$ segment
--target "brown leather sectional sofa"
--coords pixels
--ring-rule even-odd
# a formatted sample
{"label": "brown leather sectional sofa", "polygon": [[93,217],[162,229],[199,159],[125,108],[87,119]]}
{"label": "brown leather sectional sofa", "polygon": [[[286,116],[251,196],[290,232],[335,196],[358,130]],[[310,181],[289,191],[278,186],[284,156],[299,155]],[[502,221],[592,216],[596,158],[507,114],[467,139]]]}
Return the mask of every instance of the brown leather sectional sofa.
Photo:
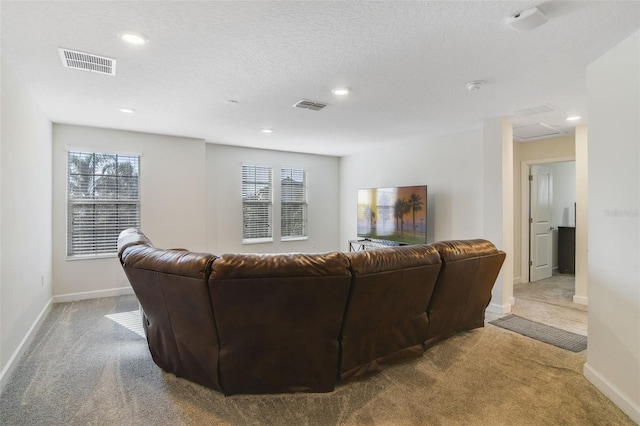
{"label": "brown leather sectional sofa", "polygon": [[491,291],[506,255],[486,240],[451,241],[348,253],[291,254],[226,254],[221,256],[178,249],[166,250],[155,248],[142,232],[130,229],[122,232],[118,242],[119,259],[144,312],[143,321],[152,358],[163,370],[227,394],[307,392],[329,392],[341,381],[358,377],[404,359],[420,357],[425,349],[458,332],[484,326],[485,310],[491,298]]}

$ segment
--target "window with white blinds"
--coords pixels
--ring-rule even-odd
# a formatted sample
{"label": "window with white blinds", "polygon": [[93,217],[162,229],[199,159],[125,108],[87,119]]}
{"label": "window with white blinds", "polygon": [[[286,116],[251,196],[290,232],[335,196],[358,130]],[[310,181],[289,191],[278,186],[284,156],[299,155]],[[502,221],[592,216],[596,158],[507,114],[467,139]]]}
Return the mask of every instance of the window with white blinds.
{"label": "window with white blinds", "polygon": [[281,186],[281,240],[307,238],[307,173],[305,169],[282,168],[280,172]]}
{"label": "window with white blinds", "polygon": [[272,187],[272,168],[267,166],[247,165],[242,165],[242,192],[243,214],[243,243],[265,242],[272,241],[273,237],[272,230],[273,194]]}
{"label": "window with white blinds", "polygon": [[123,229],[140,227],[139,164],[140,157],[135,155],[124,155],[90,152],[68,151],[67,221],[67,257],[114,254],[117,252],[117,238]]}

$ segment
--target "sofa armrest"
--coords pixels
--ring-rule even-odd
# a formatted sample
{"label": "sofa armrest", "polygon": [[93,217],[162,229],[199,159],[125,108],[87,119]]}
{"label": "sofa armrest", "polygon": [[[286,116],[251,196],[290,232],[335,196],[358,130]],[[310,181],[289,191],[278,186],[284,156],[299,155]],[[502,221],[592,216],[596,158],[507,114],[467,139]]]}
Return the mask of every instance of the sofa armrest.
{"label": "sofa armrest", "polygon": [[117,254],[121,261],[123,252],[129,247],[136,245],[143,245],[153,247],[153,245],[149,239],[142,232],[138,230],[133,228],[128,229],[124,230],[120,233],[117,244]]}

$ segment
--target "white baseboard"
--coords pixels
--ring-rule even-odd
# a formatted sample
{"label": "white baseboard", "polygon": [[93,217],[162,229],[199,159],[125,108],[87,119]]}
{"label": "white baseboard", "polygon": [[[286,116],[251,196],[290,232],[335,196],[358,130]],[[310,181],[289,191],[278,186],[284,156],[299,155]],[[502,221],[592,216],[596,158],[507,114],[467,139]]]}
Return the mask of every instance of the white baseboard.
{"label": "white baseboard", "polygon": [[107,297],[111,297],[134,294],[133,290],[130,286],[128,287],[124,287],[93,291],[85,292],[73,293],[58,295],[53,296],[53,303],[61,303],[70,302],[89,299],[93,299]]}
{"label": "white baseboard", "polygon": [[0,393],[8,380],[9,377],[17,365],[19,360],[33,339],[36,333],[42,324],[47,315],[50,311],[52,306],[52,298],[50,298],[34,322],[31,326],[22,340],[14,352],[9,359],[7,363],[0,373]]}
{"label": "white baseboard", "polygon": [[583,366],[583,374],[588,380],[636,423],[640,424],[640,406],[637,402],[632,401],[630,397],[622,392],[614,385],[590,366],[588,362]]}
{"label": "white baseboard", "polygon": [[505,314],[510,313],[512,308],[512,304],[506,304],[502,305],[491,303],[487,307],[486,311],[492,313],[501,314]]}
{"label": "white baseboard", "polygon": [[574,295],[573,298],[573,302],[577,304],[588,305],[588,299],[587,297]]}
{"label": "white baseboard", "polygon": [[513,282],[514,285],[517,284],[521,283],[521,277],[514,277]]}

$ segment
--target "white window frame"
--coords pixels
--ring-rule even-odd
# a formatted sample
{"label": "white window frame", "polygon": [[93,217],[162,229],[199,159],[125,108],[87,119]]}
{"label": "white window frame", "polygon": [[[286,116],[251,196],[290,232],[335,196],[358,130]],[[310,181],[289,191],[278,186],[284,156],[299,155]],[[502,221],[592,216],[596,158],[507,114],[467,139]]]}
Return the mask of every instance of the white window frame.
{"label": "white window frame", "polygon": [[[242,220],[242,244],[255,244],[273,242],[273,167],[266,165],[247,163],[243,163],[241,171]],[[260,220],[265,221],[264,228],[256,228],[255,225],[253,231],[247,233],[247,207],[260,206],[265,207],[266,217],[260,217],[265,214],[262,212],[253,219],[257,221]],[[251,236],[251,233],[256,234],[260,234],[260,236]],[[250,176],[253,172],[253,180],[249,180]],[[248,199],[250,197],[256,198],[254,200]]]}
{"label": "white window frame", "polygon": [[[66,259],[70,260],[93,259],[107,257],[113,257],[117,255],[117,239],[120,232],[127,228],[140,228],[141,224],[140,181],[141,154],[135,153],[112,152],[85,148],[66,148],[66,161],[67,231]],[[86,194],[82,197],[74,197],[71,190],[71,165],[70,158],[73,153],[84,155],[110,155],[116,157],[116,164],[118,164],[118,159],[127,157],[136,159],[137,174],[121,176],[116,168],[115,176],[117,180],[115,191],[118,196],[114,197],[96,197],[96,191],[95,181],[97,177],[114,175],[97,174],[94,162],[92,171],[86,173],[92,182],[90,191],[93,192],[93,196]],[[93,238],[84,248],[78,246],[79,231],[76,232],[80,224],[73,224],[78,220],[74,213],[76,206],[93,206],[94,209],[98,207],[107,205],[126,206],[131,210],[132,205],[134,211],[132,215],[118,213],[113,216],[103,217],[108,225],[113,219],[118,223],[110,227],[91,224],[91,219],[83,225],[89,227],[87,232],[93,232]],[[128,180],[135,182],[135,196],[131,196],[120,198],[120,182],[121,177],[130,178],[136,178]]]}
{"label": "white window frame", "polygon": [[[280,209],[281,231],[281,241],[299,241],[308,239],[308,170],[300,167],[288,167],[282,166],[280,169]],[[302,232],[297,234],[284,235],[285,231],[290,227],[285,223],[287,216],[285,213],[285,208],[293,206],[299,206],[302,214]],[[293,195],[296,200],[292,199],[292,194],[288,194],[284,189],[285,185],[283,183],[285,179],[291,179],[295,182],[300,184],[300,191]]]}

